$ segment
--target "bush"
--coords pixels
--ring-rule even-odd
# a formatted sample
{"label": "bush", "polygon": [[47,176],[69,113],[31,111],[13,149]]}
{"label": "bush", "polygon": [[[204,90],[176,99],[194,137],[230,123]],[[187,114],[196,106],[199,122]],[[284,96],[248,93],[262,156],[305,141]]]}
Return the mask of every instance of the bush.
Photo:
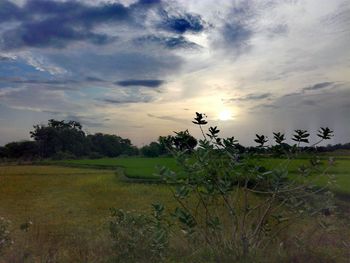
{"label": "bush", "polygon": [[[288,167],[291,160],[300,154],[302,145],[309,143],[307,131],[296,130],[292,139],[296,142],[293,146],[286,144],[284,134],[274,132],[275,146],[265,146],[268,141],[266,136],[256,134],[256,147],[244,151],[235,138],[219,138],[219,128],[210,126],[206,134],[202,126],[207,124],[203,114],[197,113],[193,124],[198,125],[204,138],[199,141],[197,149],[193,151],[192,144],[187,147],[188,140],[182,140],[179,136],[177,142],[172,141],[168,144],[168,150],[172,152],[180,167],[180,176],[165,167],[160,169],[159,174],[169,186],[177,205],[174,211],[168,215],[173,221],[172,233],[179,239],[185,238],[186,247],[192,248],[192,253],[205,255],[207,261],[221,262],[232,261],[249,261],[257,254],[263,255],[265,250],[275,244],[281,244],[286,237],[287,231],[291,225],[299,226],[303,219],[311,216],[321,221],[333,213],[332,194],[326,187],[322,188],[315,186],[314,182],[320,177],[325,177],[330,183],[333,179],[325,170],[321,171],[319,159],[315,156],[311,156],[309,165],[300,167],[297,175],[290,175]],[[150,236],[144,228],[148,229],[149,225],[148,221],[143,221],[140,225],[132,226],[133,230],[140,229],[139,233],[134,233],[130,230],[124,229],[128,233],[119,243],[128,243],[130,238],[146,239]],[[272,168],[265,167],[261,160],[267,155],[272,153],[285,159],[281,163]],[[329,139],[332,135],[332,131],[327,128],[321,128],[319,132],[320,141],[308,147],[312,150],[319,142]],[[136,219],[132,218],[130,222],[137,222],[142,216]],[[131,254],[140,252],[128,250]],[[143,240],[147,245],[152,242]]]}
{"label": "bush", "polygon": [[156,262],[164,257],[166,249],[168,245],[169,228],[168,224],[163,215],[164,207],[158,204],[153,204],[153,209],[154,213],[151,215],[138,214],[124,211],[120,209],[112,209],[111,212],[112,219],[110,223],[110,231],[113,242],[113,246],[115,254],[115,260],[118,262],[136,262],[153,260]]}
{"label": "bush", "polygon": [[76,159],[76,156],[73,154],[69,152],[64,152],[60,151],[56,153],[52,158],[54,160],[61,160]]}
{"label": "bush", "polygon": [[148,157],[157,157],[161,155],[162,154],[161,147],[162,147],[159,143],[155,142],[152,142],[148,145],[143,146],[140,150],[143,156]]}
{"label": "bush", "polygon": [[12,241],[11,241],[9,228],[10,224],[10,221],[0,216],[0,255],[5,248],[11,245]]}

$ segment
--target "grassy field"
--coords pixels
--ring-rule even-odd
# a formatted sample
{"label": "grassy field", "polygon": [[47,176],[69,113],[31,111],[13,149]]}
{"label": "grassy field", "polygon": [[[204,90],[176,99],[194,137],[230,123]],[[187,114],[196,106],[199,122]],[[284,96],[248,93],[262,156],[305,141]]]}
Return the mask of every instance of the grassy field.
{"label": "grassy field", "polygon": [[[161,185],[124,183],[113,170],[61,167],[51,165],[49,166],[0,166],[0,215],[12,220],[11,233],[14,243],[10,249],[0,258],[0,262],[107,262],[111,251],[111,244],[108,233],[109,209],[113,207],[122,208],[126,210],[150,211],[150,204],[157,201],[163,202],[170,210],[175,206],[168,187]],[[344,256],[344,244],[348,244],[349,228],[337,222],[339,229],[322,237],[322,243],[314,245],[320,247],[320,251],[325,251],[329,254],[335,252],[335,258]],[[157,159],[143,159],[130,171],[135,171],[144,165],[150,166],[147,171],[152,172]],[[19,225],[32,220],[33,224],[27,232],[19,229]],[[132,164],[132,159],[120,159],[118,164]],[[93,160],[103,165],[106,160]],[[116,159],[108,159],[110,166]],[[168,162],[174,162],[170,159],[159,159]],[[317,223],[310,221],[311,226]],[[312,242],[320,242],[318,239]],[[86,161],[80,160],[84,164]],[[170,262],[180,262],[176,260]],[[305,225],[305,231],[308,231]]]}
{"label": "grassy field", "polygon": [[150,158],[130,157],[125,158],[113,158],[91,159],[70,160],[54,161],[49,161],[44,163],[50,164],[66,166],[73,167],[103,169],[113,169],[115,170],[121,168],[124,170],[124,174],[128,177],[133,178],[156,178],[157,166],[165,166],[173,170],[178,170],[176,163],[174,158],[168,157]]}
{"label": "grassy field", "polygon": [[[175,171],[179,170],[174,159],[172,158],[151,158],[130,157],[126,158],[107,158],[91,160],[92,159],[51,161],[48,163],[59,165],[75,167],[95,168],[106,169],[115,169],[122,168],[126,176],[130,178],[140,178],[151,179],[156,178],[157,166],[165,166]],[[326,158],[322,160],[322,165],[320,168],[321,171],[327,169],[327,172],[334,175],[336,179],[336,184],[331,186],[331,189],[342,194],[350,194],[350,159],[345,157],[339,157],[333,166],[327,168],[327,162]],[[309,161],[306,159],[297,159],[291,161],[288,165],[288,169],[292,175],[296,175],[298,172],[298,168],[302,165],[307,165]],[[271,168],[286,165],[286,161],[281,159],[265,158],[260,161],[261,164]],[[326,183],[327,179],[328,178],[324,177],[319,179],[316,183],[322,186]]]}
{"label": "grassy field", "polygon": [[[0,215],[12,221],[12,230],[15,242],[5,262],[33,262],[50,262],[41,257],[52,254],[60,258],[67,259],[63,262],[85,262],[84,257],[90,255],[90,258],[103,252],[99,251],[110,247],[102,245],[107,242],[109,209],[115,207],[131,210],[136,209],[142,211],[147,211],[152,203],[158,200],[163,200],[166,204],[170,197],[169,193],[165,187],[157,185],[130,184],[119,181],[114,171],[71,168],[48,166],[0,166]],[[19,225],[31,220],[34,224],[28,233],[20,230]],[[84,244],[79,246],[80,252],[77,247],[84,239]],[[98,246],[94,246],[97,241]]]}

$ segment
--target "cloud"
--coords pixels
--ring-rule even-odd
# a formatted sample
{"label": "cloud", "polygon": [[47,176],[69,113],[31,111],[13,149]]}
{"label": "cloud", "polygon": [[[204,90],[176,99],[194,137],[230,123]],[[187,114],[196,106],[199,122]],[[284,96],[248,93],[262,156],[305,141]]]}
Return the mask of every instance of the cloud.
{"label": "cloud", "polygon": [[243,97],[237,98],[233,98],[229,100],[231,101],[257,101],[270,98],[273,96],[272,93],[263,93],[261,94],[249,94]]}
{"label": "cloud", "polygon": [[139,37],[133,40],[136,45],[140,45],[142,46],[152,44],[156,44],[164,47],[170,49],[177,49],[181,48],[186,49],[195,49],[201,47],[195,43],[188,41],[185,37],[181,36],[167,36],[169,37],[164,36],[149,35],[145,36]]}
{"label": "cloud", "polygon": [[70,53],[48,55],[49,59],[72,74],[80,76],[82,75],[89,76],[93,75],[93,76],[104,79],[119,78],[123,78],[127,76],[131,78],[147,77],[151,78],[159,76],[164,76],[177,70],[181,66],[183,59],[175,55],[160,51],[156,53],[148,52],[126,51],[113,52],[112,54],[100,54],[96,52],[89,52],[88,50],[77,53],[69,54]]}
{"label": "cloud", "polygon": [[192,14],[188,13],[176,15],[168,15],[170,14],[164,11],[162,14],[163,14],[163,20],[161,21],[160,28],[162,28],[171,32],[182,34],[189,32],[197,33],[203,31],[204,29],[204,22],[200,16],[196,14]]}
{"label": "cloud", "polygon": [[0,62],[3,61],[12,61],[16,59],[17,57],[13,55],[3,54],[0,53]]}
{"label": "cloud", "polygon": [[[349,85],[345,83],[339,89],[337,93],[332,93],[329,91],[321,93],[305,93],[304,89],[300,92],[291,93],[281,96],[275,100],[271,103],[267,104],[262,104],[255,107],[256,109],[261,108],[282,109],[287,111],[291,109],[298,110],[305,110],[310,108],[310,106],[315,108],[321,110],[319,106],[322,105],[322,109],[331,108],[334,110],[336,108],[345,108],[345,105],[348,103],[346,99],[349,93]],[[328,87],[336,82],[324,82],[310,86],[308,90],[321,89]],[[325,84],[330,83],[332,84]]]}
{"label": "cloud", "polygon": [[163,80],[153,79],[131,79],[129,80],[124,80],[115,82],[117,85],[125,87],[132,86],[138,86],[149,87],[153,88],[161,86],[164,82]]}
{"label": "cloud", "polygon": [[4,22],[8,22],[13,20],[20,19],[22,15],[22,13],[19,7],[13,3],[7,0],[2,0],[0,3],[0,23]]}
{"label": "cloud", "polygon": [[116,99],[105,98],[103,99],[98,99],[101,101],[112,104],[124,104],[137,103],[144,102],[142,103],[147,103],[153,100],[152,99],[151,97],[144,97],[142,98],[134,98]]}
{"label": "cloud", "polygon": [[267,29],[268,32],[270,37],[280,36],[282,35],[286,35],[289,31],[289,26],[286,24],[277,24]]}
{"label": "cloud", "polygon": [[303,91],[308,91],[315,90],[324,89],[328,87],[332,86],[336,83],[334,82],[320,82],[322,83],[317,83],[311,86],[310,86],[303,88]]}
{"label": "cloud", "polygon": [[5,105],[11,108],[17,109],[28,110],[39,112],[48,111],[61,111],[63,108],[67,111],[71,111],[82,110],[82,107],[76,102],[71,101],[64,92],[65,91],[48,89],[39,85],[29,87],[22,87],[16,88],[0,89],[4,91],[2,94],[0,92],[0,102]]}
{"label": "cloud", "polygon": [[[204,23],[199,15],[185,12],[178,12],[178,14],[174,15],[165,10],[161,1],[140,0],[128,6],[115,2],[111,3],[105,2],[89,5],[85,3],[71,0],[66,1],[38,0],[29,0],[21,7],[5,0],[0,7],[0,23],[8,22],[10,19],[19,23],[6,27],[1,36],[1,47],[6,50],[11,50],[22,49],[28,47],[41,48],[45,47],[56,48],[64,48],[69,44],[75,42],[82,41],[96,45],[104,45],[112,43],[118,39],[113,31],[103,32],[99,30],[102,26],[107,24],[116,31],[124,27],[134,30],[139,30],[145,28],[146,24],[155,29],[160,29],[181,35],[187,32],[197,33],[204,29]],[[169,48],[184,47],[189,45],[184,38],[174,36],[162,40],[160,35],[158,41]],[[153,9],[159,23],[149,23],[147,13]]]}
{"label": "cloud", "polygon": [[245,25],[240,22],[231,22],[233,23],[229,23],[225,24],[222,30],[223,37],[227,45],[229,45],[237,49],[241,49],[248,46],[248,41],[251,37],[253,33],[251,29]]}
{"label": "cloud", "polygon": [[78,41],[86,41],[97,45],[101,45],[109,43],[115,40],[115,37],[108,36],[107,34],[98,33],[94,32],[94,27],[102,23],[121,22],[131,23],[133,18],[130,15],[132,7],[126,7],[118,3],[107,3],[95,6],[89,5],[85,5],[76,1],[66,1],[30,0],[21,8],[11,3],[3,4],[12,16],[7,19],[0,22],[4,22],[10,19],[20,22],[19,25],[5,31],[2,35],[2,47],[5,49],[17,49],[25,47],[46,47],[63,48],[71,42]]}
{"label": "cloud", "polygon": [[100,78],[91,76],[89,76],[85,78],[86,81],[91,82],[106,82],[106,81]]}
{"label": "cloud", "polygon": [[75,41],[86,41],[98,45],[103,45],[109,43],[115,39],[110,37],[105,34],[99,34],[84,30],[77,30],[66,24],[61,21],[57,21],[57,19],[48,20],[37,22],[24,23],[21,27],[4,32],[3,36],[3,45],[5,49],[17,49],[25,47],[34,47],[38,48],[43,47],[64,48],[68,43]]}
{"label": "cloud", "polygon": [[100,117],[92,117],[79,115],[71,114],[65,114],[67,115],[63,115],[66,120],[69,120],[76,121],[80,123],[84,126],[93,127],[104,127],[106,126],[105,122],[109,120],[104,119]]}
{"label": "cloud", "polygon": [[166,116],[168,115],[163,116],[159,116],[151,114],[147,114],[148,117],[154,118],[162,120],[171,121],[179,123],[188,125],[191,122],[189,121],[188,120],[175,117],[171,116]]}
{"label": "cloud", "polygon": [[[23,17],[16,16],[15,19],[22,23],[16,27],[5,31],[2,36],[3,41],[2,46],[6,49],[16,49],[24,47],[49,47],[62,48],[66,46],[69,42],[85,40],[99,45],[106,44],[114,39],[104,34],[95,33],[90,30],[95,23],[106,22],[113,20],[124,19],[125,7],[119,4],[111,4],[98,7],[92,7],[86,6],[74,1],[61,2],[41,0],[33,0],[27,2],[21,10]],[[35,15],[41,16],[41,19],[36,19]]]}
{"label": "cloud", "polygon": [[62,80],[56,79],[46,79],[48,80],[42,79],[31,79],[13,78],[1,78],[0,76],[0,82],[10,83],[17,84],[49,84],[56,85],[69,84],[73,84],[80,83],[76,80],[70,79],[60,79]]}
{"label": "cloud", "polygon": [[257,8],[252,1],[243,1],[239,2],[235,2],[230,9],[224,20],[224,22],[219,29],[219,38],[214,41],[215,46],[218,42],[222,46],[228,50],[231,50],[234,54],[238,55],[248,50],[250,46],[250,40],[254,34],[253,25],[254,21],[252,21],[256,14],[255,8]]}
{"label": "cloud", "polygon": [[23,60],[29,65],[33,67],[37,70],[43,72],[47,72],[52,75],[61,75],[67,73],[65,69],[58,66],[54,63],[53,63],[49,60],[43,56],[29,52],[21,52],[17,57]]}

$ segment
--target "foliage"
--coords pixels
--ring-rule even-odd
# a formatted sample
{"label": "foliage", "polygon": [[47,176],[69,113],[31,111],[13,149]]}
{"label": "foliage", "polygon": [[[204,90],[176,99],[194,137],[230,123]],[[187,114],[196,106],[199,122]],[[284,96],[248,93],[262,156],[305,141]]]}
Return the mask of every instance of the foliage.
{"label": "foliage", "polygon": [[24,141],[8,143],[4,147],[0,147],[0,158],[20,159],[48,158],[52,158],[56,160],[65,159],[73,159],[77,157],[87,156],[95,158],[99,158],[104,156],[111,157],[116,157],[122,155],[138,155],[138,149],[132,145],[130,139],[125,139],[119,136],[99,133],[91,135],[86,135],[81,124],[75,121],[61,121],[50,119],[47,125],[34,125],[30,135],[34,141]]}
{"label": "foliage", "polygon": [[[299,168],[299,173],[297,177],[290,177],[288,168],[289,162],[300,150],[299,143],[308,143],[310,134],[303,130],[296,130],[292,139],[298,143],[293,145],[284,144],[285,136],[279,132],[273,133],[277,146],[265,146],[269,139],[264,135],[256,135],[257,150],[243,153],[237,148],[238,144],[234,137],[225,139],[219,137],[220,130],[216,127],[210,127],[205,135],[202,125],[207,125],[204,114],[196,113],[196,117],[193,123],[199,125],[204,139],[199,141],[199,147],[189,156],[185,148],[175,147],[169,147],[185,174],[185,178],[165,168],[160,169],[160,174],[173,190],[173,196],[178,204],[173,214],[182,232],[188,238],[189,244],[205,244],[204,248],[218,261],[231,258],[239,259],[248,259],[253,254],[264,249],[274,242],[280,242],[281,235],[291,225],[297,223],[299,219],[311,215],[315,217],[329,216],[332,212],[332,193],[328,191],[327,187],[320,188],[315,186],[310,178],[311,174],[315,173],[322,177],[327,177],[330,183],[332,178],[328,175],[326,170],[320,171],[320,161],[315,157],[311,159],[309,165]],[[283,163],[270,168],[263,166],[259,160],[267,152],[274,152],[284,158]],[[332,136],[332,131],[328,128],[320,128],[319,135],[322,141],[328,139]]]}
{"label": "foliage", "polygon": [[141,152],[143,156],[148,157],[157,157],[166,154],[167,152],[166,148],[160,143],[156,142],[152,142],[148,145],[146,145],[141,148],[140,151]]}
{"label": "foliage", "polygon": [[53,160],[63,160],[76,159],[76,156],[73,154],[69,152],[64,152],[60,151],[58,152],[54,155],[52,157]]}
{"label": "foliage", "polygon": [[0,216],[0,256],[2,253],[3,249],[9,246],[12,242],[10,236],[9,225],[10,227],[10,221]]}
{"label": "foliage", "polygon": [[197,140],[190,134],[188,130],[184,130],[186,131],[175,132],[175,136],[168,135],[168,136],[159,138],[160,143],[168,150],[171,154],[173,150],[184,151],[188,153],[192,153],[197,145]]}
{"label": "foliage", "polygon": [[161,136],[158,138],[158,142],[152,142],[148,145],[143,146],[140,150],[143,156],[148,157],[155,157],[167,155],[171,154],[171,151],[169,151],[169,148],[174,148],[178,150],[185,151],[189,153],[193,151],[197,144],[197,140],[190,134],[188,130],[184,130],[186,131],[175,132],[175,136],[170,135],[166,136]]}
{"label": "foliage", "polygon": [[153,215],[148,215],[132,213],[119,209],[112,209],[111,212],[112,219],[110,223],[110,231],[114,246],[114,251],[116,255],[116,262],[138,262],[147,258],[150,260],[158,260],[163,258],[169,241],[169,226],[168,222],[164,217],[164,206],[160,204],[153,204]]}
{"label": "foliage", "polygon": [[7,156],[14,158],[24,158],[28,159],[30,158],[34,158],[38,156],[38,144],[32,141],[20,141],[18,142],[12,142],[7,144],[3,147],[0,147],[0,157],[9,157]]}
{"label": "foliage", "polygon": [[132,145],[130,140],[129,139],[125,139],[119,136],[115,135],[96,133],[96,134],[87,136],[87,140],[88,140],[91,146],[91,150],[104,156],[111,157],[115,157],[124,154],[129,155],[127,154],[134,155],[138,153],[138,151]]}
{"label": "foliage", "polygon": [[[220,138],[217,127],[208,128],[209,133],[205,136],[202,127],[206,122],[203,114],[196,113],[195,124],[199,125],[204,139],[199,141],[199,147],[195,154],[189,158],[180,151],[174,151],[174,155],[187,173],[186,180],[178,180],[174,174],[165,169],[160,172],[168,182],[175,181],[179,184],[175,189],[174,196],[180,206],[176,208],[175,214],[184,232],[190,237],[205,241],[209,249],[218,257],[225,257],[229,254],[237,259],[246,258],[252,253],[267,246],[278,237],[281,232],[291,224],[295,223],[297,219],[307,214],[316,216],[331,212],[332,206],[331,200],[332,194],[325,188],[321,189],[311,184],[310,179],[305,179],[313,171],[320,172],[324,177],[327,173],[318,171],[319,159],[312,159],[306,173],[300,172],[300,176],[296,178],[291,178],[288,173],[288,160],[294,157],[290,156],[301,143],[308,143],[309,132],[301,130],[296,130],[293,139],[299,144],[285,147],[285,135],[277,132],[274,135],[277,146],[271,147],[268,151],[277,151],[287,157],[287,163],[269,169],[258,162],[257,152],[241,154],[236,148],[237,144],[234,138],[224,139]],[[259,148],[270,148],[264,144],[268,142],[266,135],[257,135],[255,141]],[[329,139],[333,132],[328,128],[320,128],[319,137],[323,140]],[[197,204],[194,208],[186,201],[195,198]],[[225,252],[220,255],[218,251]],[[222,218],[227,218],[227,223]]]}
{"label": "foliage", "polygon": [[82,156],[86,150],[87,146],[85,142],[85,134],[80,123],[73,121],[58,121],[50,118],[47,125],[34,125],[34,130],[30,132],[32,138],[38,143],[39,151],[41,157],[49,157],[54,155],[59,152],[69,152],[77,156]]}

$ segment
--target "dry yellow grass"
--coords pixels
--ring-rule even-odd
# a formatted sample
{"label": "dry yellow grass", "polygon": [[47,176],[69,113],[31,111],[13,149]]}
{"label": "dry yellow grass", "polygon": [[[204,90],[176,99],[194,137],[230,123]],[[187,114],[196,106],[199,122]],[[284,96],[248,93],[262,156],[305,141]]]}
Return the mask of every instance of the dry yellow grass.
{"label": "dry yellow grass", "polygon": [[[76,253],[76,249],[71,249],[74,243],[81,243],[88,247],[97,240],[101,240],[99,246],[104,238],[108,236],[107,225],[110,207],[116,207],[131,210],[148,211],[151,203],[160,200],[170,200],[170,194],[164,186],[156,185],[130,184],[120,182],[113,171],[70,168],[47,166],[0,166],[0,215],[12,220],[12,230],[15,243],[12,250],[24,250],[19,246],[26,246],[29,254],[41,254],[42,250],[37,245],[42,244],[51,244],[55,251],[72,257],[72,253]],[[27,234],[19,229],[19,225],[29,220],[34,223]]]}

